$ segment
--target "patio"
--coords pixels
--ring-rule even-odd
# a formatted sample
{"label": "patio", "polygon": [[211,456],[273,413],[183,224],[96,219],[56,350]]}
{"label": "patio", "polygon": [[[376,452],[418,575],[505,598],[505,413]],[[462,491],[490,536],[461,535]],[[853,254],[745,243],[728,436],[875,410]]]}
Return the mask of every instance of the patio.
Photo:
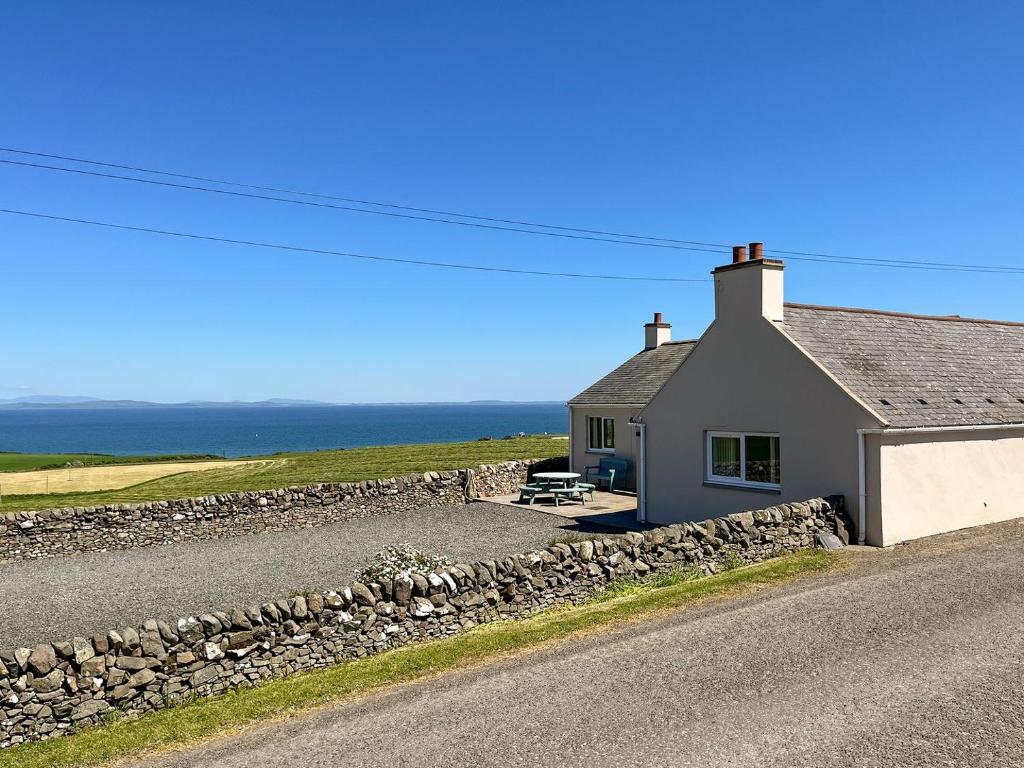
{"label": "patio", "polygon": [[519,492],[498,496],[482,498],[479,501],[541,512],[580,522],[624,530],[641,530],[652,526],[637,522],[637,499],[634,493],[622,491],[609,492],[597,490],[593,501],[587,496],[586,504],[562,501],[557,507],[551,498],[537,497],[532,505],[525,501],[521,501]]}

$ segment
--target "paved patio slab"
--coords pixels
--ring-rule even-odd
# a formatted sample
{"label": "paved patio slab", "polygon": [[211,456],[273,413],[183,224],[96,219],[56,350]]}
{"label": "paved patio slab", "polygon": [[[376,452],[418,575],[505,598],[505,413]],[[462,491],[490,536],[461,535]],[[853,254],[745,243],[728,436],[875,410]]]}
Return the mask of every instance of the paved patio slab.
{"label": "paved patio slab", "polygon": [[488,503],[545,513],[583,523],[594,524],[621,530],[642,530],[652,526],[637,522],[637,500],[634,494],[619,492],[596,491],[594,502],[588,496],[585,502],[563,501],[557,506],[550,497],[537,497],[532,505],[526,502],[520,502],[518,493],[492,497],[480,500]]}

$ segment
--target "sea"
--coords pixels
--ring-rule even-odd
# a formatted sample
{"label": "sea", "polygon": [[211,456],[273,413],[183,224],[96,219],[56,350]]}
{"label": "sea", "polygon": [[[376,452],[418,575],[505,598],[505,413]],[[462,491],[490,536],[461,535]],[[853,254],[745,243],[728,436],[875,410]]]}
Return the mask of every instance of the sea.
{"label": "sea", "polygon": [[417,404],[262,407],[164,407],[106,408],[0,409],[0,451],[35,453],[100,453],[118,455],[149,454],[207,454],[231,457],[368,446],[466,441],[487,437],[495,439],[518,434],[566,434],[568,413],[564,403],[471,403],[467,404]]}

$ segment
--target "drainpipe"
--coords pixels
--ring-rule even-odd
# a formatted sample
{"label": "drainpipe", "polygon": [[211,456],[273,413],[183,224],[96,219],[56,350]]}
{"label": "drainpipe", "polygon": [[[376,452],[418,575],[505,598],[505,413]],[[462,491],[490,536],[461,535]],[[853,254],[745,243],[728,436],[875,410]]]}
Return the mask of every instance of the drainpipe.
{"label": "drainpipe", "polygon": [[568,421],[568,440],[569,444],[568,463],[568,471],[573,472],[574,470],[574,452],[573,429],[574,416],[573,409],[570,405],[568,409],[569,416]]}
{"label": "drainpipe", "polygon": [[864,546],[866,539],[866,507],[867,503],[866,488],[865,436],[867,430],[863,429],[857,429],[858,449],[858,477],[859,511],[858,534],[857,543]]}
{"label": "drainpipe", "polygon": [[642,421],[630,419],[630,423],[638,429],[639,435],[638,458],[637,475],[638,521],[642,523],[647,522],[646,493],[646,424]]}

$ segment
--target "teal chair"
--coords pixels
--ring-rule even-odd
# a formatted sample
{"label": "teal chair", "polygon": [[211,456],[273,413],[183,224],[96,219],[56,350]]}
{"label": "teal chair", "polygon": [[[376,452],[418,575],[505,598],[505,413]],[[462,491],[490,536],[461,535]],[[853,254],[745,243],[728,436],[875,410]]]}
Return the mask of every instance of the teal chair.
{"label": "teal chair", "polygon": [[607,483],[609,492],[613,491],[616,478],[620,479],[620,488],[624,485],[629,466],[629,461],[619,458],[609,457],[600,459],[599,464],[595,466],[586,466],[583,479],[588,483],[595,481],[598,487],[603,483]]}

